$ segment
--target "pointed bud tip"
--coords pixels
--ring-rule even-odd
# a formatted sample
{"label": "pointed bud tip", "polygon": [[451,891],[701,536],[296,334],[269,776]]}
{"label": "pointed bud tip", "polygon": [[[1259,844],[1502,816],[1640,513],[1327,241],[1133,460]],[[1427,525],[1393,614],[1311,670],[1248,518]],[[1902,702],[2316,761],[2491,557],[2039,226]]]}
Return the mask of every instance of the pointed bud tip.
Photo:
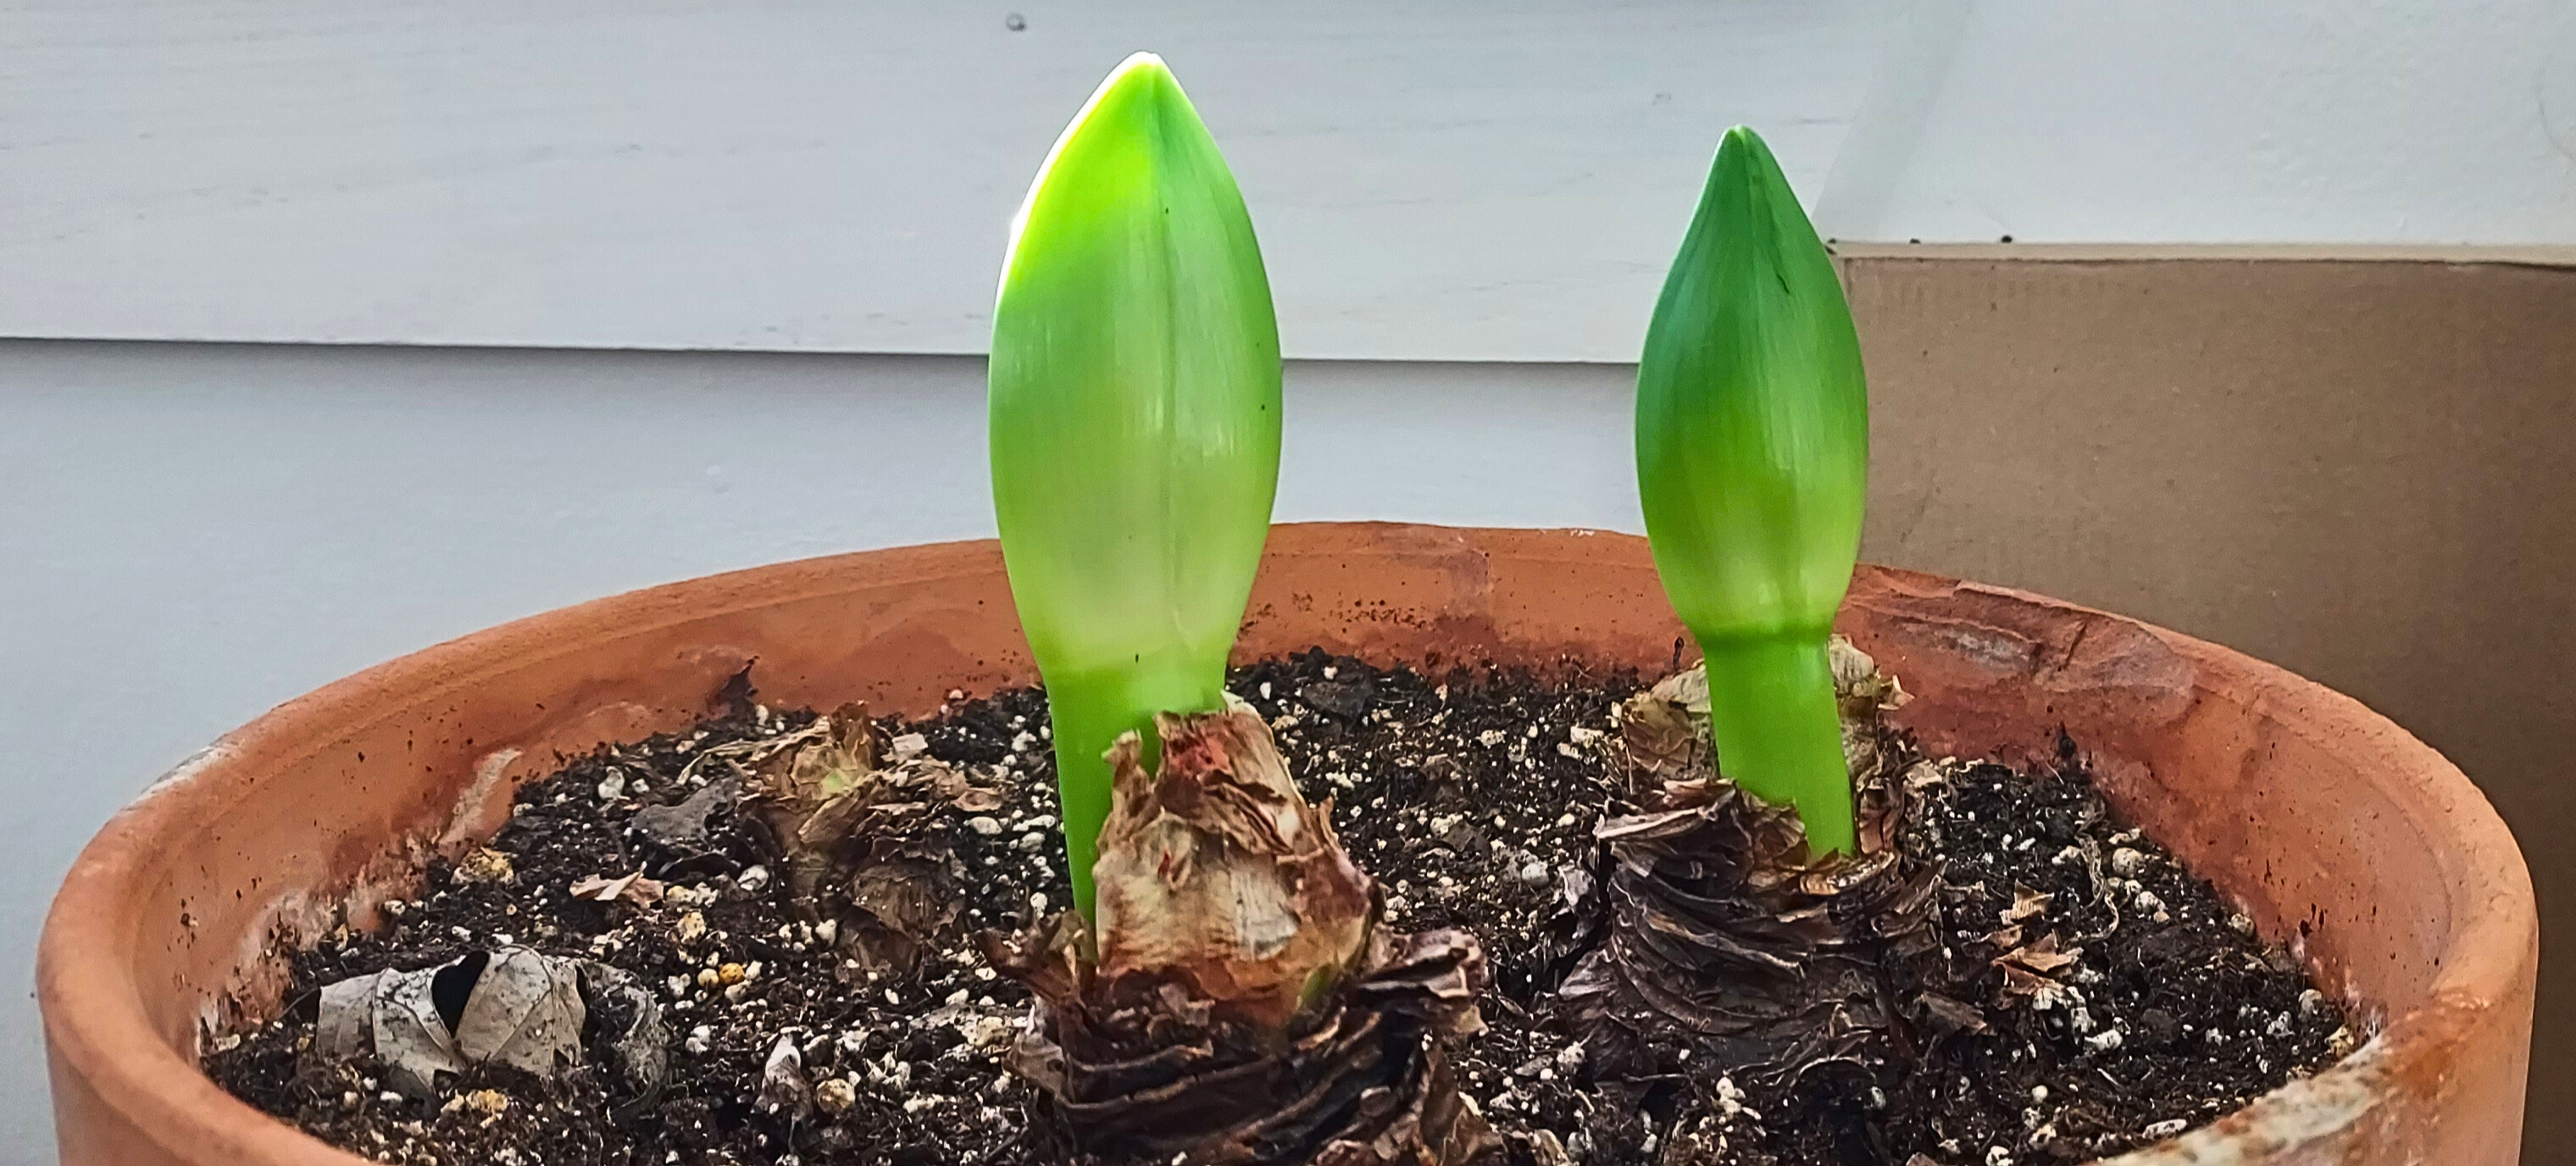
{"label": "pointed bud tip", "polygon": [[1728,129],[1722,137],[1713,169],[1715,173],[1734,176],[1741,181],[1786,181],[1780,174],[1776,160],[1759,134],[1748,126],[1739,124]]}
{"label": "pointed bud tip", "polygon": [[1147,51],[1137,51],[1124,58],[1098,85],[1062,133],[1064,137],[1071,138],[1100,111],[1136,100],[1159,101],[1179,96],[1180,90],[1176,79],[1160,55]]}
{"label": "pointed bud tip", "polygon": [[1104,110],[1162,102],[1181,96],[1180,88],[1162,58],[1151,51],[1137,51],[1124,58],[1095,88],[1049,148],[1011,222],[1002,265],[1001,288],[1006,289],[1036,201],[1071,148]]}
{"label": "pointed bud tip", "polygon": [[1130,54],[1113,71],[1111,77],[1115,79],[1140,70],[1158,71],[1167,74],[1169,71],[1162,58],[1156,53],[1141,50]]}
{"label": "pointed bud tip", "polygon": [[1101,83],[1090,101],[1085,104],[1085,113],[1111,103],[1111,96],[1150,95],[1149,99],[1160,99],[1179,94],[1178,81],[1161,57],[1149,51],[1137,51],[1122,60]]}

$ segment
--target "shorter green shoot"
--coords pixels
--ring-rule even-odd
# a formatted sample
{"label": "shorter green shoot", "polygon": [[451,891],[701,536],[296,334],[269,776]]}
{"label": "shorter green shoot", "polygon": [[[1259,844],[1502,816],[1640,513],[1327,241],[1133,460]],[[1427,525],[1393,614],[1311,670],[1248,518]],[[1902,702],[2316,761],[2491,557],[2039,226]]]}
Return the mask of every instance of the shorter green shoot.
{"label": "shorter green shoot", "polygon": [[1858,341],[1834,264],[1765,144],[1740,125],[1725,135],[1692,223],[1661,293],[1640,362],[1636,411],[1638,473],[1645,519],[1663,587],[1706,658],[1713,742],[1721,773],[1758,797],[1796,806],[1814,852],[1855,849],[1853,783],[1843,753],[1827,645],[1831,624],[1857,563],[1868,463],[1867,398]]}

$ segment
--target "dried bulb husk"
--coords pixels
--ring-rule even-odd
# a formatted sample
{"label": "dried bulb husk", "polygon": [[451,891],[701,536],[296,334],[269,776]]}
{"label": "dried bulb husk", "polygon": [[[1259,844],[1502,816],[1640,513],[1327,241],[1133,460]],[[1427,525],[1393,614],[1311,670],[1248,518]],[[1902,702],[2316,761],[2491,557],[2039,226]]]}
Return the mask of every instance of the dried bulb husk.
{"label": "dried bulb husk", "polygon": [[1342,849],[1325,812],[1307,804],[1295,789],[1266,725],[1251,712],[1212,715],[1156,717],[1164,753],[1157,773],[1143,772],[1138,738],[1130,734],[1112,746],[1113,805],[1103,829],[1097,866],[1099,969],[1114,991],[1127,978],[1178,984],[1200,998],[1216,1001],[1252,1025],[1283,1027],[1318,979],[1338,980],[1362,952],[1372,919],[1371,884]]}
{"label": "dried bulb husk", "polygon": [[1316,1163],[1328,1166],[1459,1166],[1494,1148],[1491,1130],[1451,1080],[1443,1046],[1482,1027],[1474,1001],[1487,976],[1481,948],[1462,931],[1396,934],[1379,927],[1375,887],[1342,850],[1323,808],[1298,795],[1260,717],[1238,707],[1219,713],[1157,716],[1163,764],[1147,774],[1132,735],[1111,750],[1115,795],[1096,866],[1100,928],[1097,936],[1070,910],[1018,938],[987,937],[987,956],[1037,995],[1036,1013],[1015,1057],[1022,1071],[1055,1096],[1069,1132],[1086,1151],[1198,1163]]}
{"label": "dried bulb husk", "polygon": [[1668,678],[1620,709],[1629,803],[1596,827],[1606,861],[1593,893],[1573,908],[1571,926],[1590,949],[1559,990],[1597,1076],[1641,1077],[1674,1071],[1688,1049],[1700,1066],[1725,1066],[1748,1083],[1783,1083],[1824,1060],[1862,1060],[1912,1045],[1912,1027],[1958,1015],[1952,1000],[1887,1000],[1878,985],[1883,961],[1937,958],[1936,867],[1894,845],[1906,808],[1905,771],[1916,761],[1907,743],[1879,720],[1904,694],[1860,652],[1838,639],[1830,647],[1845,721],[1844,746],[1858,786],[1858,852],[1813,855],[1794,809],[1764,802],[1709,769],[1705,677],[1695,670]]}
{"label": "dried bulb husk", "polygon": [[840,921],[841,943],[865,969],[903,970],[915,963],[956,920],[964,870],[937,824],[945,808],[990,807],[995,798],[944,763],[894,748],[860,705],[847,704],[793,734],[762,744],[768,751],[751,764],[741,805],[774,844],[795,902],[814,902]]}

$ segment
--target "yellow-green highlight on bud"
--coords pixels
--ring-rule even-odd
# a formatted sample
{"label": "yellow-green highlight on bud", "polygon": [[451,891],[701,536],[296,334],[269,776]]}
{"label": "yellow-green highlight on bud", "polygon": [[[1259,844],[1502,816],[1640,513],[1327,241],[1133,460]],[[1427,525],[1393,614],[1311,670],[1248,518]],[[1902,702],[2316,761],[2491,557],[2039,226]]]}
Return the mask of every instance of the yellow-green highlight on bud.
{"label": "yellow-green highlight on bud", "polygon": [[1638,474],[1646,526],[1666,595],[1705,653],[1709,681],[1712,735],[1720,771],[1757,797],[1796,806],[1815,851],[1855,849],[1852,779],[1842,752],[1826,640],[1856,563],[1866,488],[1868,449],[1867,394],[1856,333],[1834,264],[1765,144],[1741,125],[1726,132],[1692,222],[1662,291],[1640,361],[1636,413]]}
{"label": "yellow-green highlight on bud", "polygon": [[1230,170],[1178,83],[1157,57],[1140,53],[1123,62],[1094,93],[1049,152],[1014,223],[998,294],[990,356],[988,422],[996,515],[1016,607],[1048,692],[1070,873],[1079,909],[1092,916],[1095,843],[1110,803],[1111,771],[1103,755],[1122,733],[1138,731],[1147,751],[1159,749],[1152,714],[1222,709],[1224,670],[1266,538],[1276,484],[1281,432],[1281,361],[1270,292],[1251,223]]}

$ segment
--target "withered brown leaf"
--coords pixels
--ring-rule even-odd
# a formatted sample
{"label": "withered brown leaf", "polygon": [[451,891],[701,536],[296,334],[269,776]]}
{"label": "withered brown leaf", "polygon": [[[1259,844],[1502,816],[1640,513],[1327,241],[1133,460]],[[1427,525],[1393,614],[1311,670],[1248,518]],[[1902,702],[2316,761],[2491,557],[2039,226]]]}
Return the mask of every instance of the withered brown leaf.
{"label": "withered brown leaf", "polygon": [[664,883],[645,877],[640,867],[636,872],[614,878],[593,875],[580,879],[570,886],[569,892],[574,898],[603,902],[613,902],[622,899],[638,905],[650,905],[659,901],[666,890]]}
{"label": "withered brown leaf", "polygon": [[964,871],[944,833],[934,827],[944,806],[999,805],[999,796],[929,755],[926,739],[915,733],[888,740],[861,704],[845,704],[805,728],[766,743],[751,759],[741,805],[774,845],[792,896],[841,921],[838,943],[867,971],[909,968],[955,923]]}
{"label": "withered brown leaf", "polygon": [[2008,924],[2020,923],[2043,913],[2053,902],[2053,895],[2040,892],[2016,882],[2013,904],[1999,913],[2001,922]]}
{"label": "withered brown leaf", "polygon": [[2050,933],[2034,943],[2008,951],[1994,960],[1998,965],[2016,966],[2034,973],[2049,975],[2078,961],[2081,955],[2081,949],[2059,951],[2057,935]]}

